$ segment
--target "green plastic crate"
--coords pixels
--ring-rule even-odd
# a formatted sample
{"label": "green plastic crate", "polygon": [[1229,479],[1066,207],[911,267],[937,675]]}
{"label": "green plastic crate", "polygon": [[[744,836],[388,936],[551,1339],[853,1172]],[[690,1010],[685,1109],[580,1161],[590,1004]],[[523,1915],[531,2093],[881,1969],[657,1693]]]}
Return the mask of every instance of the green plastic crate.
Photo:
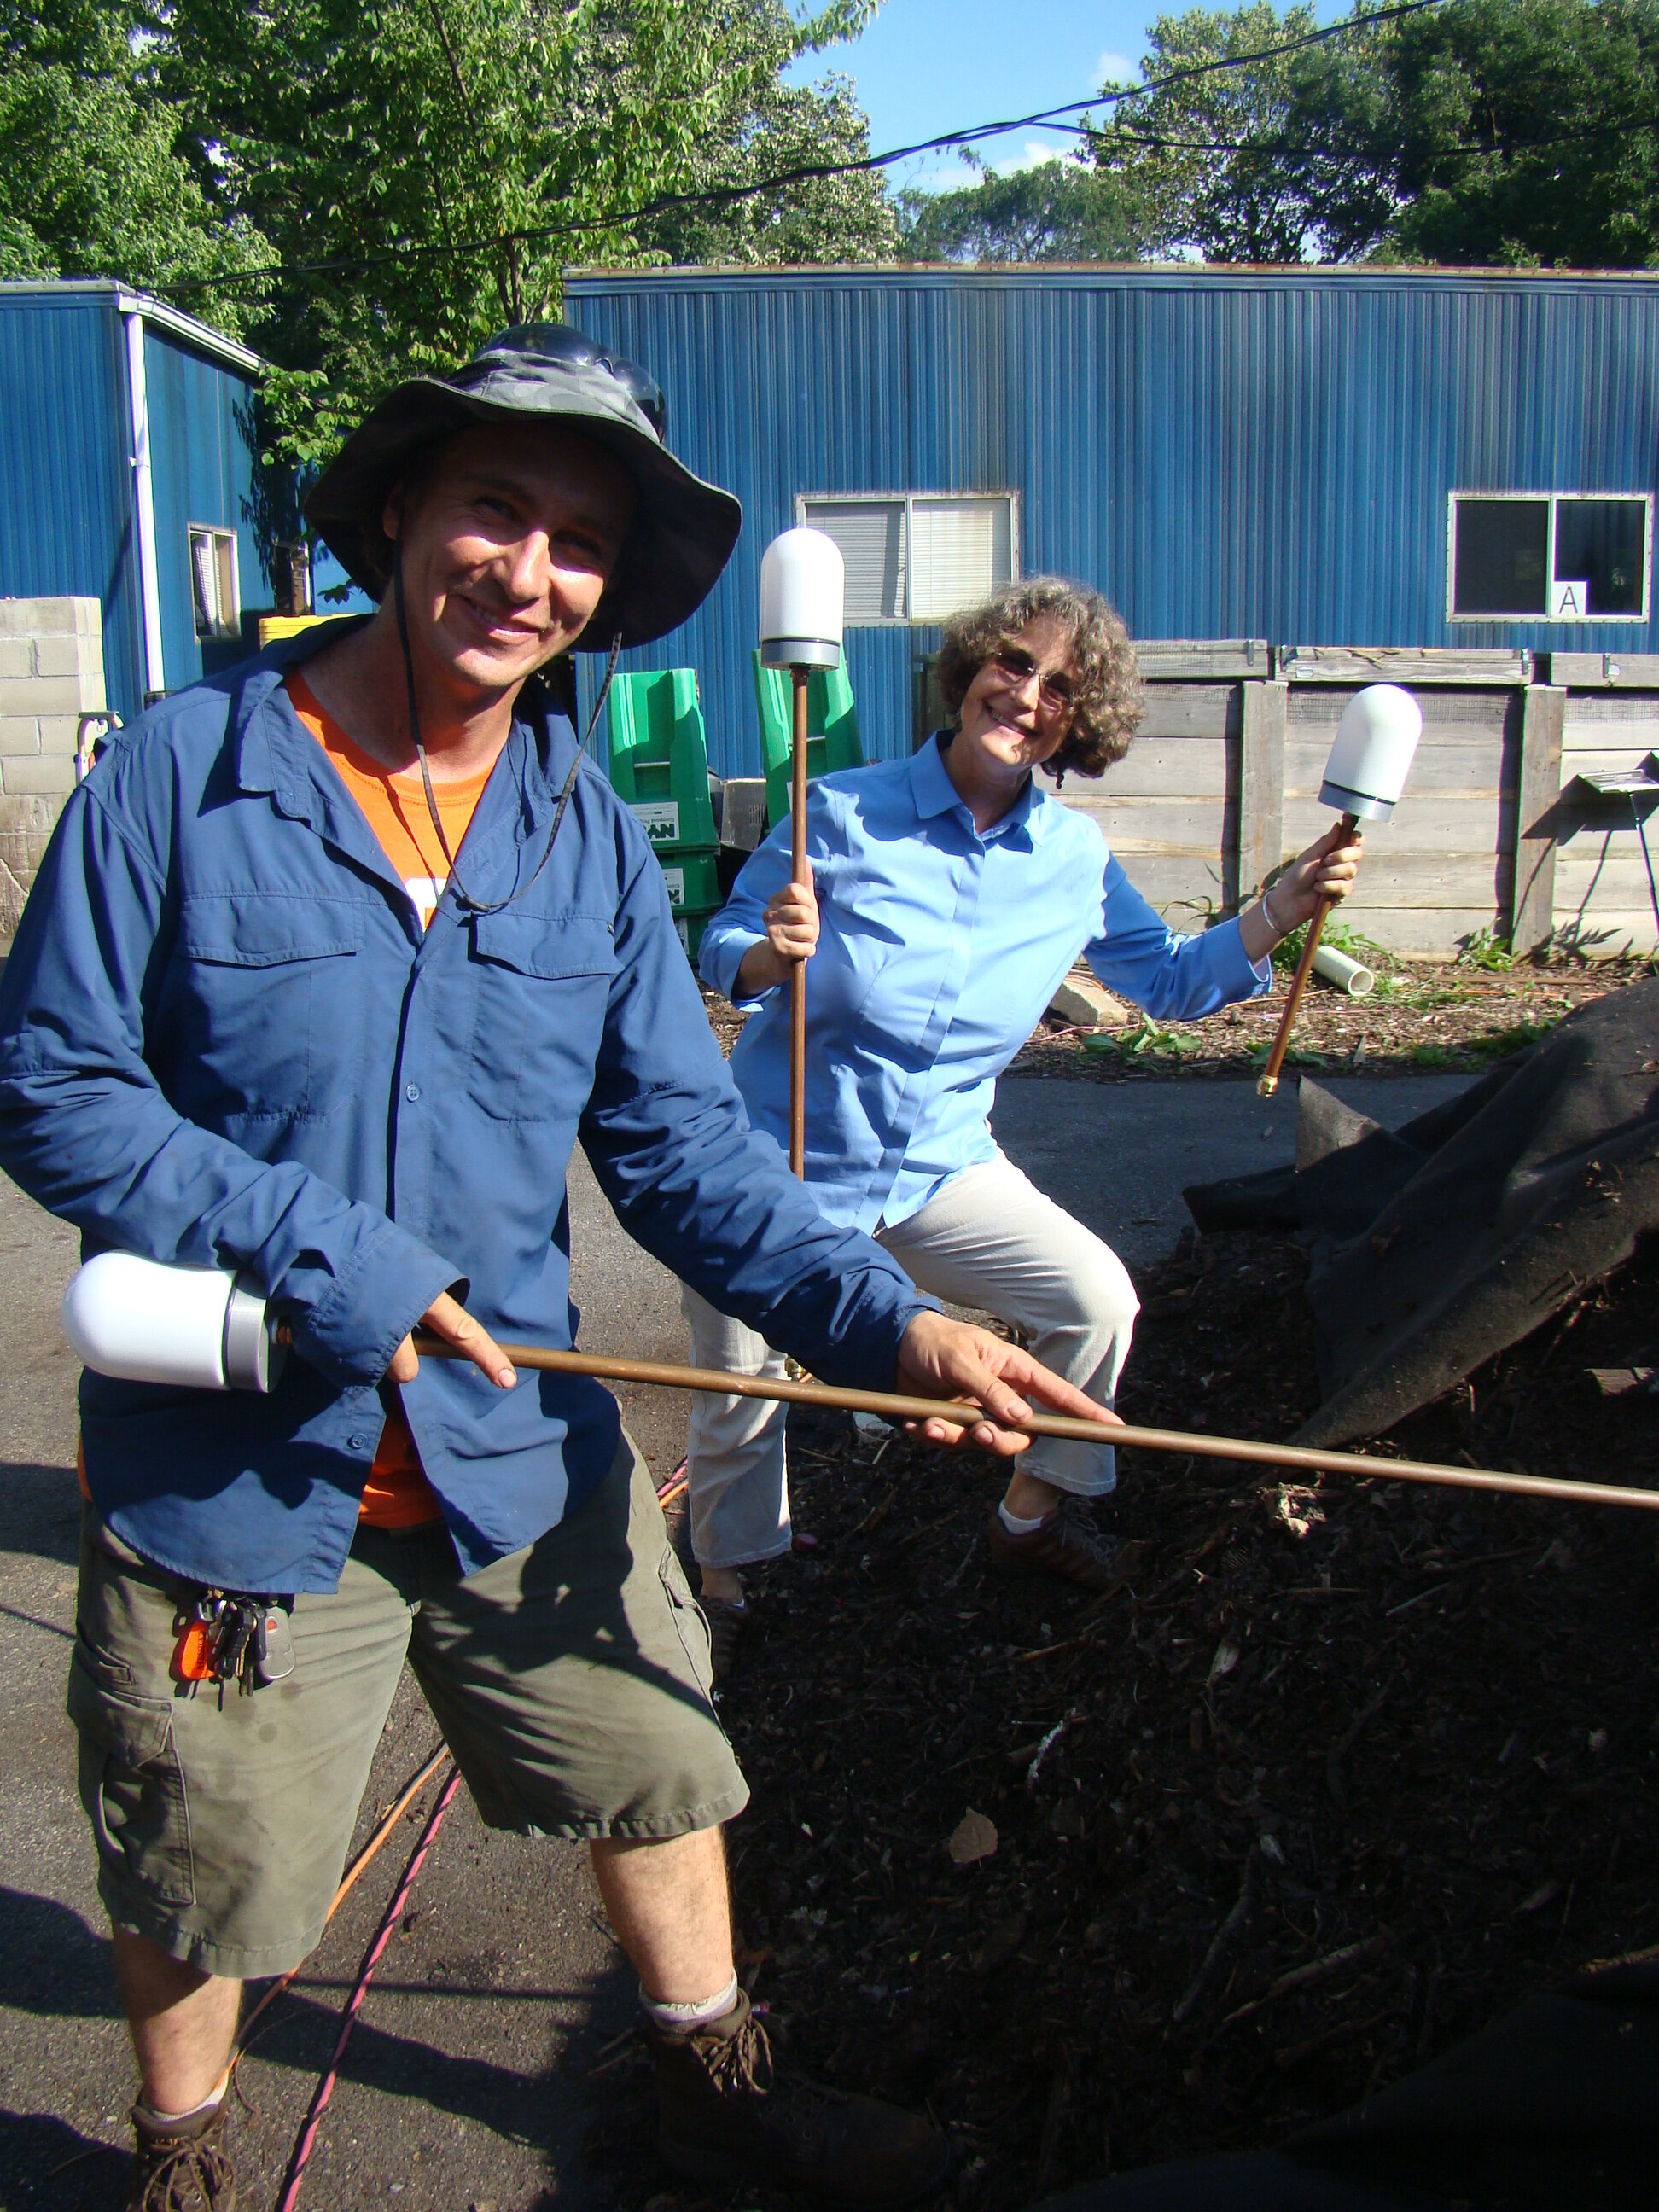
{"label": "green plastic crate", "polygon": [[606,704],[608,766],[612,787],[635,813],[653,848],[659,853],[714,852],[718,842],[710,795],[705,732],[694,670],[622,673],[615,678]]}
{"label": "green plastic crate", "polygon": [[704,933],[708,923],[720,910],[719,903],[708,908],[677,910],[675,919],[677,931],[690,959],[695,966]]}
{"label": "green plastic crate", "polygon": [[684,852],[675,854],[661,854],[659,859],[672,906],[677,915],[684,912],[711,913],[719,909],[722,902],[718,878],[718,863],[715,854]]}
{"label": "green plastic crate", "polygon": [[[834,670],[814,670],[808,678],[808,779],[864,764],[854,698],[843,658]],[[793,680],[790,670],[765,668],[757,648],[752,658],[761,727],[767,794],[769,827],[774,828],[790,813],[793,722]]]}

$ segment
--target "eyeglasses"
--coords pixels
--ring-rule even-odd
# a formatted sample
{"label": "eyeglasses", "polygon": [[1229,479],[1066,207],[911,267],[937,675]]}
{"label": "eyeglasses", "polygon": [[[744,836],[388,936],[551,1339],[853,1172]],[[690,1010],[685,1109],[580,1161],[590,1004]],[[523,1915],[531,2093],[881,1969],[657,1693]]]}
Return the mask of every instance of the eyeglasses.
{"label": "eyeglasses", "polygon": [[1041,672],[1035,658],[1024,649],[1010,643],[999,647],[990,654],[990,662],[1016,687],[1023,687],[1035,677],[1037,680],[1040,708],[1054,715],[1070,713],[1075,703],[1075,687],[1072,678],[1061,673]]}
{"label": "eyeglasses", "polygon": [[598,367],[610,374],[646,416],[659,441],[665,441],[666,404],[659,385],[644,368],[627,357],[609,354],[584,334],[568,325],[540,322],[514,326],[495,335],[476,359],[503,352],[584,367]]}

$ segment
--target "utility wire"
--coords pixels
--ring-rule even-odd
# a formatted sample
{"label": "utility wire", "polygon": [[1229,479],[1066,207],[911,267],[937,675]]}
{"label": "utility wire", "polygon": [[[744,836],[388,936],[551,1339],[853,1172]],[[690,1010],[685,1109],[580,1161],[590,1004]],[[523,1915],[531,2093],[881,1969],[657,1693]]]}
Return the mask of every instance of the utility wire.
{"label": "utility wire", "polygon": [[1389,4],[1243,54],[1184,65],[1139,85],[1111,88],[1088,99],[946,133],[876,154],[846,160],[798,164],[747,184],[731,184],[658,194],[632,208],[611,210],[586,221],[550,222],[502,230],[486,239],[425,242],[405,240],[377,252],[305,264],[275,262],[220,276],[185,279],[152,285],[158,294],[236,291],[284,276],[337,276],[418,260],[479,257],[513,245],[623,230],[660,215],[705,206],[732,204],[796,185],[878,170],[924,153],[958,149],[1023,130],[1048,126],[1086,135],[1091,126],[1062,119],[1135,101],[1195,80],[1238,70],[1382,24],[1443,7],[1447,0],[1396,0]]}

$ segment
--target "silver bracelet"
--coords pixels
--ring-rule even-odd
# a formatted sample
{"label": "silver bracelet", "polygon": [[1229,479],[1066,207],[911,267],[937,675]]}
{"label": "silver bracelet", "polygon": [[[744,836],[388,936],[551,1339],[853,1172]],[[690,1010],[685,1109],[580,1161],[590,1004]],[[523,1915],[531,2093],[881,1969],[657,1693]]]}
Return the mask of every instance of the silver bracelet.
{"label": "silver bracelet", "polygon": [[1268,892],[1264,890],[1261,900],[1263,914],[1270,927],[1281,940],[1291,933],[1291,930],[1279,922],[1271,908]]}

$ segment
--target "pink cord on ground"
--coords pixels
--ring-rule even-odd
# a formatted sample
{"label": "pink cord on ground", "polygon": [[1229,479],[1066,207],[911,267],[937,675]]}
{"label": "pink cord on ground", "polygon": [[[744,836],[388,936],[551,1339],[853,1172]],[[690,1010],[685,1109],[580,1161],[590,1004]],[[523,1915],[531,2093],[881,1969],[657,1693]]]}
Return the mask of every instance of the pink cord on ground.
{"label": "pink cord on ground", "polygon": [[364,1960],[342,2020],[339,2035],[329,2066],[319,2081],[295,2148],[276,2212],[292,2212],[323,2114],[331,2096],[341,2060],[377,1964],[403,1912],[419,1870],[462,1779],[459,1769],[452,1774],[427,1823],[399,1887]]}

